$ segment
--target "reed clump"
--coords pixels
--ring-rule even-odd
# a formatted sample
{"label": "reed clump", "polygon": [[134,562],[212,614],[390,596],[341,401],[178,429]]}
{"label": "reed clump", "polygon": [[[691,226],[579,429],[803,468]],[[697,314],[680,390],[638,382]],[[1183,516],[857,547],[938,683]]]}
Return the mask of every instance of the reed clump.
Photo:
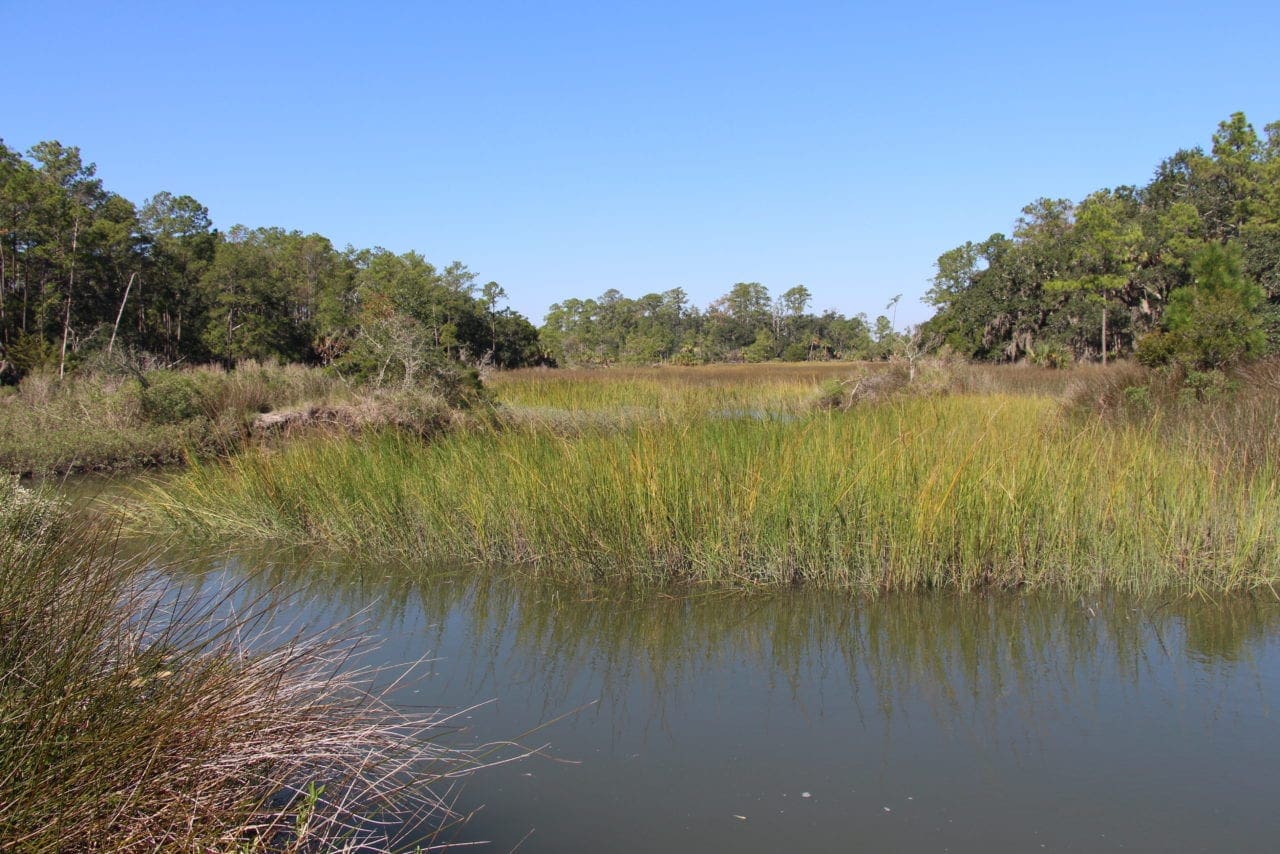
{"label": "reed clump", "polygon": [[[1168,423],[1157,415],[1142,422],[1066,414],[1056,398],[1036,391],[896,395],[866,406],[814,411],[812,382],[805,402],[779,417],[765,410],[676,406],[657,419],[632,418],[566,431],[543,430],[535,421],[442,436],[426,445],[389,433],[359,441],[298,442],[276,454],[245,454],[220,465],[199,467],[145,494],[133,512],[134,524],[150,530],[325,543],[342,548],[479,564],[516,563],[538,573],[580,582],[685,583],[742,586],[805,584],[870,591],[1004,588],[1121,589],[1138,593],[1272,590],[1280,579],[1280,508],[1273,455],[1241,467],[1196,425]],[[706,390],[690,384],[685,401],[707,402]],[[605,379],[603,394],[622,401],[614,379]],[[590,389],[557,388],[549,395],[590,395]],[[514,393],[499,387],[499,401]]]}
{"label": "reed clump", "polygon": [[221,600],[206,604],[160,584],[144,562],[117,557],[110,532],[75,518],[58,501],[5,482],[0,487],[0,851],[226,851],[385,850],[389,831],[376,822],[446,822],[448,805],[422,787],[430,782],[441,785],[470,768],[467,758],[431,744],[441,721],[399,714],[369,694],[359,672],[338,673],[352,649],[341,637],[278,636],[267,631],[269,604],[243,611]]}
{"label": "reed clump", "polygon": [[1072,380],[1066,396],[1066,409],[1076,417],[1098,417],[1110,423],[1138,425],[1157,420],[1170,435],[1194,437],[1195,441],[1211,446],[1218,457],[1238,468],[1267,467],[1280,458],[1280,358],[1272,358],[1234,367],[1228,371],[1189,371],[1181,367],[1150,369],[1126,366],[1114,371],[1080,375]]}

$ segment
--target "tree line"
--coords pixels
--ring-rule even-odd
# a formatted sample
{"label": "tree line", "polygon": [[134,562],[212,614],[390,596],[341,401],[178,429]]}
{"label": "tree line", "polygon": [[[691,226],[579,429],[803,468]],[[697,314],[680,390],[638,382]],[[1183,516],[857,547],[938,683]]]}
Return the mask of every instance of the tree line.
{"label": "tree line", "polygon": [[1199,148],[1181,150],[1161,162],[1148,184],[1097,190],[1081,201],[1041,198],[1024,208],[1010,236],[997,233],[980,242],[968,242],[941,255],[926,299],[937,311],[921,332],[966,357],[994,361],[1030,360],[1050,364],[1071,360],[1106,360],[1134,354],[1146,364],[1177,362],[1196,369],[1219,367],[1273,349],[1280,340],[1280,121],[1267,125],[1261,137],[1241,112],[1218,124],[1209,152]]}
{"label": "tree line", "polygon": [[502,304],[507,294],[497,282],[483,283],[460,262],[439,268],[417,253],[335,247],[322,235],[272,228],[214,228],[207,209],[190,196],[160,192],[138,205],[107,189],[77,148],[42,141],[23,155],[0,143],[0,379],[12,380],[34,369],[65,371],[96,354],[146,354],[167,364],[263,359],[328,365],[356,376],[407,379],[440,359],[512,367],[536,364],[588,365],[888,358],[893,352],[943,346],[970,359],[1054,364],[1132,355],[1151,365],[1173,361],[1197,368],[1217,367],[1274,349],[1280,341],[1280,121],[1257,133],[1242,113],[1220,123],[1208,152],[1196,147],[1164,159],[1147,185],[1098,190],[1080,202],[1042,198],[1025,207],[1012,232],[956,247],[939,257],[926,300],[936,308],[934,317],[906,336],[895,331],[892,318],[811,311],[812,293],[800,284],[775,297],[759,282],[741,282],[702,310],[679,287],[630,299],[612,288],[595,298],[564,300],[551,305],[541,329]]}
{"label": "tree line", "polygon": [[325,236],[273,228],[214,229],[207,208],[190,196],[160,192],[138,205],[105,188],[93,164],[84,162],[78,148],[42,141],[23,155],[0,143],[0,373],[10,380],[42,367],[63,374],[93,354],[146,354],[167,364],[262,359],[330,365],[356,373],[410,373],[424,361],[449,357],[513,368],[540,360],[536,328],[523,316],[499,305],[507,295],[495,281],[483,284],[460,262],[439,269],[417,253],[396,254],[382,248],[337,250]]}
{"label": "tree line", "polygon": [[0,373],[10,381],[32,370],[49,369],[61,374],[95,354],[145,353],[166,364],[273,359],[335,366],[358,374],[382,376],[389,369],[404,378],[437,357],[513,368],[533,364],[587,365],[884,358],[898,340],[888,318],[810,312],[811,293],[800,284],[773,299],[761,283],[739,283],[703,311],[693,305],[680,287],[631,299],[611,288],[596,299],[570,299],[552,305],[540,331],[518,313],[500,306],[507,294],[497,282],[482,283],[460,262],[439,268],[414,252],[398,255],[381,248],[337,250],[326,237],[272,227],[215,229],[206,207],[190,196],[160,192],[138,204],[108,190],[77,148],[44,141],[22,154],[0,143]]}
{"label": "tree line", "polygon": [[[872,323],[862,314],[849,318],[831,309],[816,315],[809,310],[813,296],[804,285],[796,285],[774,299],[762,283],[738,283],[704,310],[692,305],[683,289],[677,288],[632,299],[611,288],[595,299],[570,299],[551,305],[540,333],[543,350],[560,365],[650,364],[657,363],[695,364],[731,361],[759,362],[779,359],[787,361],[887,358],[899,340],[889,317],[881,315]],[[886,310],[896,307],[896,297]]]}

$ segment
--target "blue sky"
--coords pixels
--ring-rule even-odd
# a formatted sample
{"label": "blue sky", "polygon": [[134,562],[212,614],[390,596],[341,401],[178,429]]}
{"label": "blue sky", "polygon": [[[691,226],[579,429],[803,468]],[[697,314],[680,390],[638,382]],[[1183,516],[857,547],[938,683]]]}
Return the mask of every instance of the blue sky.
{"label": "blue sky", "polygon": [[900,292],[899,326],[931,313],[919,301],[941,251],[1010,227],[1022,206],[1039,196],[1080,198],[1096,188],[1147,181],[1159,161],[1179,148],[1207,144],[1217,122],[1242,109],[1258,128],[1280,118],[1279,4],[1150,2],[1033,4],[825,3],[501,3],[476,1],[407,3],[4,3],[5,79],[0,137],[22,151],[43,138],[79,146],[110,188],[138,202],[159,190],[191,194],[208,206],[218,227],[272,225],[324,234],[336,243],[420,251],[439,264],[461,259],[482,278],[502,282],[514,307],[538,322],[550,302],[616,288],[631,296],[681,286],[702,306],[740,281],[761,281],[776,295],[799,282],[815,293],[815,308],[876,315]]}

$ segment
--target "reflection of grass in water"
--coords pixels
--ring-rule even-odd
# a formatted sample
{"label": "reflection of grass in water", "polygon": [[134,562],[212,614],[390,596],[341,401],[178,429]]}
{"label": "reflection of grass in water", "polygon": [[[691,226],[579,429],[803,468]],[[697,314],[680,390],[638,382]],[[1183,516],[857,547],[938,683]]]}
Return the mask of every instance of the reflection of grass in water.
{"label": "reflection of grass in water", "polygon": [[[1186,659],[1231,668],[1280,627],[1280,607],[1253,599],[1235,598],[1210,603],[1179,598],[1162,604],[1116,595],[1073,602],[1047,595],[960,596],[940,593],[885,596],[872,600],[837,592],[808,590],[755,593],[708,591],[676,597],[631,594],[617,589],[597,589],[590,595],[561,583],[522,580],[501,572],[425,572],[410,565],[390,569],[302,561],[293,567],[280,562],[264,576],[272,585],[294,586],[348,612],[371,606],[373,619],[394,635],[406,624],[440,627],[460,612],[467,628],[448,653],[453,668],[501,695],[504,703],[528,705],[538,720],[549,720],[581,704],[584,679],[595,679],[616,725],[658,722],[715,674],[744,664],[759,671],[762,682],[802,700],[817,684],[834,703],[850,697],[863,711],[891,725],[921,702],[946,726],[962,721],[1006,742],[1078,702],[1073,692],[1103,685],[1145,691],[1157,673]],[[425,648],[439,652],[444,637],[423,627]],[[504,671],[502,686],[487,684],[494,666]]]}
{"label": "reflection of grass in water", "polygon": [[[268,596],[247,610],[229,610],[226,599],[207,600],[158,587],[144,560],[118,557],[111,532],[75,522],[59,504],[12,486],[0,494],[0,741],[0,848],[25,850],[309,850],[358,842],[360,815],[411,817],[414,822],[446,820],[449,811],[421,785],[465,769],[467,761],[429,743],[437,722],[398,714],[365,691],[359,673],[334,674],[351,650],[341,636],[264,635],[272,606]],[[386,831],[370,827],[370,851]]]}
{"label": "reflection of grass in water", "polygon": [[426,444],[391,434],[362,441],[304,441],[281,450],[243,455],[223,465],[199,467],[144,495],[134,522],[152,530],[179,530],[223,537],[322,543],[345,549],[481,564],[515,564],[572,581],[689,582],[739,586],[803,583],[868,591],[1048,587],[1079,591],[1109,587],[1137,592],[1242,591],[1272,586],[1280,569],[1280,503],[1272,465],[1233,466],[1187,431],[1165,431],[1158,418],[1138,426],[1078,420],[1060,424],[1057,404],[1035,396],[969,395],[919,399],[789,420],[687,416],[629,423],[559,435],[530,424],[445,436]]}

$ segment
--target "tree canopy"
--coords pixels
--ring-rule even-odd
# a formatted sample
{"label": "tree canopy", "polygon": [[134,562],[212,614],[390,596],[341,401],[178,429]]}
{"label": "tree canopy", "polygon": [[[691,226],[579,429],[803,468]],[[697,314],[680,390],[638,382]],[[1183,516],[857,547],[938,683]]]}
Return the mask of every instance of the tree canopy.
{"label": "tree canopy", "polygon": [[[1098,359],[1131,354],[1143,337],[1155,333],[1173,336],[1143,347],[1149,358],[1172,357],[1202,366],[1218,366],[1262,352],[1276,339],[1280,302],[1280,121],[1267,125],[1262,138],[1240,112],[1219,124],[1208,152],[1198,148],[1179,151],[1159,164],[1149,184],[1098,190],[1078,203],[1065,199],[1038,199],[1025,207],[1010,236],[995,234],[979,242],[968,242],[939,256],[927,300],[938,310],[925,328],[965,356],[992,361]],[[1224,343],[1221,352],[1209,346],[1210,338]]]}
{"label": "tree canopy", "polygon": [[438,355],[506,366],[528,365],[540,359],[534,326],[525,318],[499,305],[504,293],[496,282],[477,288],[475,275],[457,261],[441,269],[414,252],[398,256],[384,249],[336,249],[326,237],[272,227],[215,229],[206,208],[190,196],[161,191],[137,205],[105,188],[92,163],[84,163],[78,148],[51,141],[36,144],[24,155],[0,143],[0,370],[10,378],[43,366],[64,373],[87,355],[103,348],[147,352],[168,363],[262,359],[330,364],[341,362],[374,329],[381,336],[392,326],[403,331],[416,324],[423,334],[415,338]]}
{"label": "tree canopy", "polygon": [[552,305],[539,335],[546,354],[561,364],[584,365],[675,363],[686,364],[731,361],[757,362],[779,359],[790,361],[881,358],[887,356],[898,337],[887,318],[879,317],[873,328],[864,314],[848,318],[831,309],[816,315],[808,310],[813,297],[804,285],[795,285],[773,300],[767,287],[757,282],[735,283],[726,294],[702,309],[690,305],[686,293],[680,287],[631,299],[612,288],[593,299],[569,299]]}

